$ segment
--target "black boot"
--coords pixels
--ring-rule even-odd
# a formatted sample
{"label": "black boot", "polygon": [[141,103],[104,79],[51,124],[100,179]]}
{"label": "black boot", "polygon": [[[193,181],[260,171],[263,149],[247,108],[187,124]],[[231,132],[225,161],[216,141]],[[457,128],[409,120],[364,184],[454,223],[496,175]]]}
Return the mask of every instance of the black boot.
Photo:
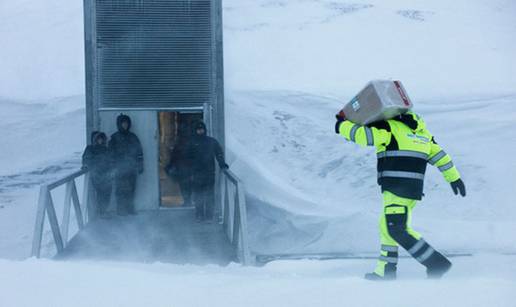
{"label": "black boot", "polygon": [[396,272],[390,273],[383,276],[381,276],[374,272],[370,273],[368,273],[364,275],[364,278],[368,280],[375,281],[386,281],[395,280],[396,278]]}
{"label": "black boot", "polygon": [[419,262],[427,268],[427,277],[431,279],[439,279],[450,269],[452,265],[450,261],[443,255],[430,246],[425,240],[421,238],[421,239],[416,242],[410,246],[405,247],[410,254]]}
{"label": "black boot", "polygon": [[438,252],[434,252],[430,258],[422,263],[424,265],[427,267],[427,277],[430,279],[439,279],[445,274],[449,271],[452,266],[452,264],[445,256]]}

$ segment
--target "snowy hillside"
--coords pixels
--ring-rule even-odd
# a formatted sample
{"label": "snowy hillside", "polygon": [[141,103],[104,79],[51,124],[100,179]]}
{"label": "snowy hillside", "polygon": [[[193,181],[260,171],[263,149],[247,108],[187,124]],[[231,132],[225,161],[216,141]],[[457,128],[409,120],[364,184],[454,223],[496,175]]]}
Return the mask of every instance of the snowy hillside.
{"label": "snowy hillside", "polygon": [[[256,246],[271,252],[270,248],[281,246],[283,252],[304,251],[375,251],[377,244],[376,222],[381,210],[381,200],[376,181],[375,149],[362,149],[332,134],[332,111],[340,106],[338,101],[303,93],[282,92],[241,94],[233,97],[229,107],[241,115],[231,117],[228,126],[233,133],[228,145],[238,153],[234,166],[250,188],[249,192],[262,206],[266,204],[281,208],[293,214],[283,214],[274,210],[259,210],[267,219],[256,221],[255,229],[267,231],[256,237]],[[418,102],[416,111],[423,115],[439,143],[452,155],[467,184],[469,196],[463,199],[456,197],[437,169],[430,168],[426,184],[426,196],[415,211],[414,223],[429,240],[434,241],[448,251],[496,251],[515,252],[516,248],[511,237],[504,234],[516,232],[516,212],[513,202],[503,191],[511,191],[516,181],[516,173],[503,170],[516,170],[516,163],[510,153],[516,142],[516,112],[514,108],[516,95],[487,100]],[[259,225],[268,220],[274,219],[273,225]],[[292,239],[292,235],[297,233],[299,242]],[[270,238],[271,242],[264,241],[263,237]],[[278,105],[272,101],[282,101]]]}
{"label": "snowy hillside", "polygon": [[[423,273],[413,260],[401,260],[406,273],[400,282],[388,287],[365,284],[358,276],[372,268],[372,261],[274,262],[263,268],[205,268],[159,264],[153,266],[105,263],[59,263],[31,260],[19,262],[0,261],[0,290],[9,294],[1,305],[35,305],[31,295],[18,302],[21,289],[37,289],[51,277],[56,290],[71,283],[68,276],[86,276],[77,287],[71,286],[71,293],[81,293],[81,286],[91,286],[94,293],[105,293],[110,286],[125,280],[110,301],[79,301],[84,305],[168,305],[163,294],[171,292],[168,284],[180,285],[173,294],[181,306],[194,296],[198,305],[206,305],[206,299],[248,306],[287,302],[297,306],[329,305],[342,306],[343,300],[359,306],[400,305],[401,298],[387,295],[395,291],[405,292],[407,283],[415,284],[407,297],[435,306],[514,306],[512,299],[516,273],[514,257],[499,255],[516,253],[516,207],[511,193],[516,185],[516,81],[516,39],[516,2],[511,0],[417,0],[357,0],[352,2],[331,0],[225,0],[224,5],[224,26],[228,160],[233,170],[244,180],[248,194],[249,222],[252,249],[258,253],[330,252],[377,253],[377,222],[382,203],[376,181],[374,151],[349,144],[333,133],[334,115],[368,80],[384,78],[400,79],[437,140],[451,154],[468,188],[468,198],[457,198],[435,168],[429,169],[424,200],[417,206],[412,224],[435,246],[449,252],[474,253],[482,256],[457,259],[449,282],[440,284],[413,280]],[[0,258],[25,259],[29,254],[39,184],[77,169],[85,142],[82,1],[58,0],[0,1],[0,34],[4,43],[0,49],[0,174]],[[270,294],[251,302],[245,300],[259,288]],[[210,290],[206,297],[196,295],[195,286]],[[59,302],[65,305],[76,304],[78,295]],[[50,298],[49,291],[40,291],[35,298]],[[134,298],[137,284],[145,300]],[[121,301],[120,289],[131,295]],[[108,276],[97,285],[97,274]],[[358,296],[366,297],[366,301],[357,301]]]}
{"label": "snowy hillside", "polygon": [[2,46],[0,54],[0,97],[27,100],[46,100],[64,96],[84,95],[84,71],[83,22],[82,1],[56,0],[43,1],[23,0],[12,1],[2,0],[0,4],[0,32],[2,39]]}
{"label": "snowy hillside", "polygon": [[230,89],[269,90],[290,90],[314,93],[332,93],[347,100],[370,79],[395,78],[403,80],[412,97],[418,101],[423,99],[436,101],[444,97],[465,98],[515,93],[514,77],[516,44],[514,40],[516,4],[510,0],[479,1],[457,0],[414,1],[410,0],[362,0],[356,1],[312,0],[226,0],[225,5],[225,49],[228,85]]}

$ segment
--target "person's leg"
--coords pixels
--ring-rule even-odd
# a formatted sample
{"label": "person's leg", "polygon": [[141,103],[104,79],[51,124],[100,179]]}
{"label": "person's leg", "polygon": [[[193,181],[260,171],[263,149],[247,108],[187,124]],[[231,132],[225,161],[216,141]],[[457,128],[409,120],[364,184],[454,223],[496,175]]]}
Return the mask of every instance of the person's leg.
{"label": "person's leg", "polygon": [[408,199],[399,197],[389,192],[384,192],[385,212],[385,216],[387,224],[387,229],[389,236],[405,249],[420,263],[427,267],[428,276],[438,278],[448,271],[451,266],[451,262],[427,243],[420,234],[413,230],[410,225],[412,216],[412,211],[416,204],[415,200]]}
{"label": "person's leg", "polygon": [[382,212],[379,223],[380,237],[381,249],[380,253],[374,273],[378,275],[387,279],[392,279],[396,278],[397,265],[398,261],[398,245],[396,241],[390,237],[387,228],[387,224],[385,214]]}
{"label": "person's leg", "polygon": [[192,198],[195,208],[196,219],[199,220],[203,219],[202,218],[202,196],[200,186],[197,184],[193,184],[192,187]]}
{"label": "person's leg", "polygon": [[200,188],[199,195],[201,196],[199,197],[201,210],[201,216],[203,221],[208,219],[208,214],[207,209],[208,211],[207,204],[207,187],[205,183],[204,182]]}
{"label": "person's leg", "polygon": [[126,175],[127,184],[126,199],[126,209],[129,214],[136,214],[135,209],[134,200],[136,185],[136,178],[137,176],[135,172],[134,173],[130,173]]}
{"label": "person's leg", "polygon": [[105,215],[106,212],[109,205],[111,193],[111,184],[101,183],[95,187],[96,189],[98,212],[101,216]]}
{"label": "person's leg", "polygon": [[181,191],[181,195],[182,195],[184,202],[183,206],[187,207],[192,205],[191,196],[191,186],[187,179],[183,178],[182,178],[178,180]]}
{"label": "person's leg", "polygon": [[[396,275],[398,259],[398,245],[414,244],[422,236],[410,228],[410,224],[411,212],[417,201],[399,197],[389,192],[383,192],[383,211],[379,222],[381,249],[380,254],[375,271],[371,274],[367,274],[365,278],[372,279],[395,279]],[[400,240],[399,236],[395,238],[392,235],[392,230],[396,225],[404,230],[408,234]]]}
{"label": "person's leg", "polygon": [[117,202],[117,213],[121,215],[125,215],[131,212],[132,204],[134,193],[134,185],[131,177],[132,177],[130,173],[119,173],[116,177],[116,184],[115,191]]}
{"label": "person's leg", "polygon": [[127,214],[125,208],[127,184],[125,178],[121,173],[117,172],[115,176],[115,188],[116,206],[116,210],[119,215],[122,215]]}
{"label": "person's leg", "polygon": [[[427,274],[429,278],[439,278],[447,272],[451,267],[451,262],[441,253],[436,250],[430,245],[419,235],[417,243],[411,246],[411,248],[407,250],[415,259],[427,268]],[[410,227],[412,215],[411,214],[411,209],[409,212],[407,219],[408,228],[407,231],[413,234],[414,232]]]}
{"label": "person's leg", "polygon": [[211,221],[212,220],[213,220],[215,201],[214,196],[214,186],[215,185],[211,184],[205,187],[205,199],[206,215],[206,219]]}
{"label": "person's leg", "polygon": [[102,205],[103,205],[102,201],[101,188],[99,184],[94,180],[91,181],[93,188],[94,192],[96,209],[96,213],[98,216],[102,214]]}

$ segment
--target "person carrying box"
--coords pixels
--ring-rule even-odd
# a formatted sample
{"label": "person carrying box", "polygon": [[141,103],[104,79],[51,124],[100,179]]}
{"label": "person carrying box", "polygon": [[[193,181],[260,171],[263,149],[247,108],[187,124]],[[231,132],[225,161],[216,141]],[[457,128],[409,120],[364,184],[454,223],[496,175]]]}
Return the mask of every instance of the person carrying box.
{"label": "person carrying box", "polygon": [[375,146],[377,153],[378,183],[381,187],[383,195],[383,211],[380,221],[381,252],[374,272],[366,274],[365,278],[371,280],[391,280],[396,279],[398,256],[398,246],[401,245],[410,255],[427,268],[427,277],[432,278],[440,278],[452,267],[451,262],[422,238],[421,234],[413,230],[410,225],[412,212],[418,200],[423,198],[423,185],[427,163],[438,167],[444,177],[450,184],[456,196],[459,192],[462,197],[466,196],[465,186],[457,169],[454,165],[451,158],[437,143],[431,133],[427,130],[425,122],[417,115],[411,111],[396,116],[390,119],[378,121],[367,125],[356,124],[347,119],[345,114],[341,111],[336,117],[335,132],[343,136],[346,140],[354,142],[362,146]]}

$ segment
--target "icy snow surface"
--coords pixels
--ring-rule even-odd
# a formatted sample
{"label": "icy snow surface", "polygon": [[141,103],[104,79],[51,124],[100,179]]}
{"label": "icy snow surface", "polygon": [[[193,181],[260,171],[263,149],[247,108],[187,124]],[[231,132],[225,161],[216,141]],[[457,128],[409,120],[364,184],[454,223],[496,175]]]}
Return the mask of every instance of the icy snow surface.
{"label": "icy snow surface", "polygon": [[[463,258],[456,261],[454,270],[447,279],[439,282],[424,279],[422,269],[413,260],[401,260],[404,270],[396,283],[372,283],[361,278],[362,272],[370,268],[369,263],[359,260],[337,261],[281,261],[272,263],[263,268],[243,267],[234,264],[224,268],[212,266],[204,267],[161,264],[140,264],[93,262],[60,262],[27,260],[22,262],[0,261],[0,278],[1,292],[0,305],[5,306],[159,306],[299,306],[359,306],[363,307],[394,306],[436,306],[449,307],[466,306],[470,307],[483,306],[515,307],[514,299],[516,259],[512,257],[484,255],[473,258]],[[495,268],[489,267],[485,263],[496,263]]]}
{"label": "icy snow surface", "polygon": [[[435,247],[450,252],[472,252],[481,256],[455,259],[455,266],[448,280],[438,283],[422,280],[423,270],[412,260],[401,260],[399,283],[372,285],[360,279],[362,273],[372,269],[373,261],[356,260],[317,262],[274,262],[262,268],[176,266],[167,264],[68,263],[44,261],[0,261],[0,306],[33,305],[45,298],[46,305],[171,305],[232,305],[247,306],[284,305],[301,306],[350,304],[359,306],[400,305],[421,306],[513,306],[516,270],[514,256],[495,256],[516,252],[516,207],[512,193],[516,185],[516,81],[516,39],[516,2],[509,0],[362,1],[308,0],[225,0],[224,21],[228,159],[233,170],[244,180],[248,192],[249,222],[252,249],[258,253],[334,252],[377,253],[378,244],[376,225],[382,202],[375,181],[375,158],[373,150],[358,147],[333,134],[334,113],[369,80],[383,78],[401,79],[438,142],[452,155],[467,184],[468,198],[455,197],[436,169],[430,168],[426,184],[426,197],[415,210],[413,224]],[[56,0],[0,1],[0,33],[3,43],[0,51],[0,258],[23,259],[29,254],[39,184],[76,170],[84,144],[84,97],[82,1]],[[70,291],[63,296],[58,296],[64,286]],[[83,293],[98,293],[86,298]]]}

